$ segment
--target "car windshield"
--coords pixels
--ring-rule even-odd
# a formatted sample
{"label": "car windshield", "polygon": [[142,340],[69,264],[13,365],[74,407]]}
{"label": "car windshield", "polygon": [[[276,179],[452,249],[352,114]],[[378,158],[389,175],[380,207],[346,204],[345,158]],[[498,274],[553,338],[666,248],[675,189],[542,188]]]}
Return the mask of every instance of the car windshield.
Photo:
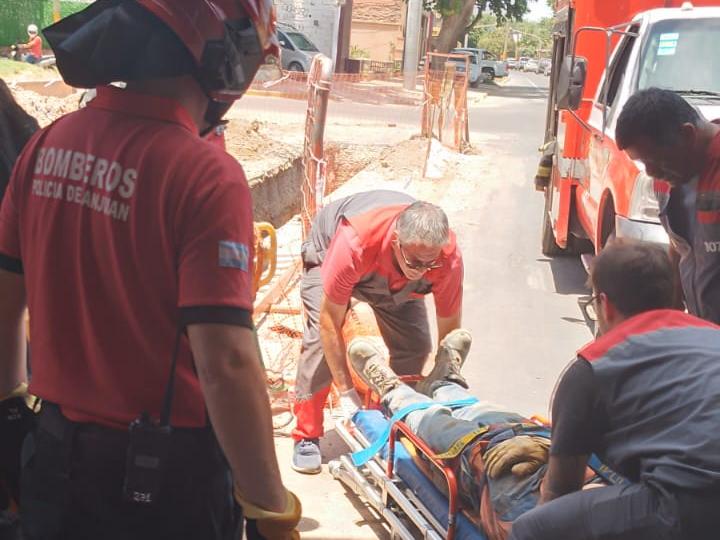
{"label": "car windshield", "polygon": [[[468,56],[471,64],[477,64],[477,57],[473,54],[472,54],[465,52],[460,51],[456,51],[451,54],[464,54]],[[464,58],[460,58],[452,57],[448,59],[451,61],[460,63],[460,62],[464,63]]]}
{"label": "car windshield", "polygon": [[646,43],[640,63],[640,72],[638,82],[638,89],[657,87],[689,94],[711,94],[720,92],[720,56],[709,52],[716,50],[718,37],[720,33],[720,19],[714,18],[705,19],[669,20],[659,22],[654,25]]}
{"label": "car windshield", "polygon": [[296,47],[303,51],[314,52],[318,52],[317,47],[302,34],[298,32],[287,32],[287,34],[290,38]]}

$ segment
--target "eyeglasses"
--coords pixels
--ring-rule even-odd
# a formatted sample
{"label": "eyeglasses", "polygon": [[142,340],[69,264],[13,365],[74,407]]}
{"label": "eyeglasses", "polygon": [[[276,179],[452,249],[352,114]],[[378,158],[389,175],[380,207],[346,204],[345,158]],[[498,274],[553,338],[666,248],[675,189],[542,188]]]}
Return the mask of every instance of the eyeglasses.
{"label": "eyeglasses", "polygon": [[591,322],[598,322],[597,309],[597,305],[596,303],[599,298],[599,294],[595,294],[588,298],[580,301],[579,304],[584,315],[587,320]]}
{"label": "eyeglasses", "polygon": [[417,271],[426,270],[436,269],[442,267],[442,262],[439,262],[439,258],[429,262],[417,261],[410,261],[407,257],[403,249],[402,244],[398,242],[399,251],[402,257],[405,264],[409,269]]}

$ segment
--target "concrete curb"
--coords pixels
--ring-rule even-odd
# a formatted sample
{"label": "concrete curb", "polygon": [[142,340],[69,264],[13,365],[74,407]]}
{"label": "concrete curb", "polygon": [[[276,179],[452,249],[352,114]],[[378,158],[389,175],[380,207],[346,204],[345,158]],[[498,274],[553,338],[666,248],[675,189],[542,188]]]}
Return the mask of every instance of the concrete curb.
{"label": "concrete curb", "polygon": [[283,92],[272,91],[251,89],[244,94],[249,96],[266,97],[273,97],[280,98],[295,99],[303,101],[307,101],[307,96],[301,96],[297,93]]}

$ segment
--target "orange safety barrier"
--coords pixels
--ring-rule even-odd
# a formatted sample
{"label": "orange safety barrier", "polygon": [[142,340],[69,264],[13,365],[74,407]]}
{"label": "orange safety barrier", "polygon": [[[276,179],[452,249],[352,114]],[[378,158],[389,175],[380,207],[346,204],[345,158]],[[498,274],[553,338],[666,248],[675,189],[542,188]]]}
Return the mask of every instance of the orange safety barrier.
{"label": "orange safety barrier", "polygon": [[470,56],[465,54],[452,54],[428,53],[425,62],[424,85],[425,98],[422,115],[422,134],[430,139],[434,138],[457,151],[462,151],[469,143],[469,123],[467,99],[470,63]]}

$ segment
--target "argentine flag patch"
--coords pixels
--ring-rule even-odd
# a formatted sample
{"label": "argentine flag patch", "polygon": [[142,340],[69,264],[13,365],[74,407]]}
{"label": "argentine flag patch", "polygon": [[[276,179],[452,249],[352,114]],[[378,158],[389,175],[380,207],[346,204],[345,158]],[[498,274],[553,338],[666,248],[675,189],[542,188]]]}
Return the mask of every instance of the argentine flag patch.
{"label": "argentine flag patch", "polygon": [[249,250],[247,244],[229,241],[219,241],[219,267],[238,269],[247,272],[249,267]]}

